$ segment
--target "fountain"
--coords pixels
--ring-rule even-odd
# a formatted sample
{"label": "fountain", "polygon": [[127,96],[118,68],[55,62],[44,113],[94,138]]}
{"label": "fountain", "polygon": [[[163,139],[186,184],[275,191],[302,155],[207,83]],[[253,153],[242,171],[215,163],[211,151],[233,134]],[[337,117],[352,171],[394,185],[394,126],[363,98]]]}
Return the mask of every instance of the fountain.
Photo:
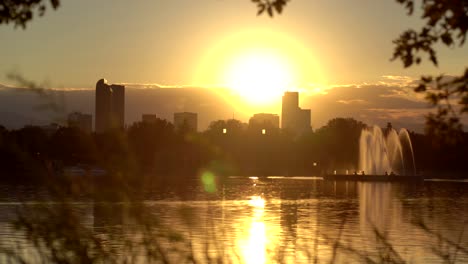
{"label": "fountain", "polygon": [[377,175],[381,175],[393,173],[400,175],[415,175],[416,173],[413,149],[408,131],[405,129],[401,129],[398,133],[390,125],[388,126],[385,134],[380,127],[375,126],[370,129],[365,129],[361,132],[359,150],[359,164],[360,170],[364,171],[366,174]]}

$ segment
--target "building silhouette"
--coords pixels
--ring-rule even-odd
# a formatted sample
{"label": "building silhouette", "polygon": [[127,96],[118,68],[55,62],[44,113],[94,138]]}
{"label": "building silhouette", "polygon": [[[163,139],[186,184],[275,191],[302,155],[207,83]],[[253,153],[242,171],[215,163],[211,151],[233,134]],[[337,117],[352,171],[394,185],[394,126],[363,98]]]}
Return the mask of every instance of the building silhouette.
{"label": "building silhouette", "polygon": [[96,86],[95,109],[95,131],[98,133],[102,133],[108,130],[113,129],[120,128],[124,128],[125,100],[125,86],[112,84],[113,85],[108,85],[106,79],[102,79],[97,82]]}
{"label": "building silhouette", "polygon": [[182,129],[187,129],[184,131],[191,132],[197,132],[198,128],[198,115],[197,113],[185,112],[181,112],[177,113],[174,113],[174,123],[175,129],[179,131]]}
{"label": "building silhouette", "polygon": [[157,119],[157,118],[156,114],[142,114],[142,121],[143,123],[147,123],[151,124],[152,123],[156,123]]}
{"label": "building silhouette", "polygon": [[272,131],[280,129],[279,128],[279,116],[275,114],[265,113],[257,113],[252,116],[249,120],[249,124],[248,125],[251,130],[259,132],[263,134],[269,134],[271,130]]}
{"label": "building silhouette", "polygon": [[88,114],[84,114],[79,112],[73,112],[68,115],[68,117],[67,122],[69,127],[74,127],[78,128],[84,132],[87,133],[91,133],[92,131],[92,115]]}
{"label": "building silhouette", "polygon": [[299,106],[299,92],[285,92],[282,98],[281,128],[287,130],[297,136],[303,133],[311,130],[311,113],[310,109],[301,109]]}

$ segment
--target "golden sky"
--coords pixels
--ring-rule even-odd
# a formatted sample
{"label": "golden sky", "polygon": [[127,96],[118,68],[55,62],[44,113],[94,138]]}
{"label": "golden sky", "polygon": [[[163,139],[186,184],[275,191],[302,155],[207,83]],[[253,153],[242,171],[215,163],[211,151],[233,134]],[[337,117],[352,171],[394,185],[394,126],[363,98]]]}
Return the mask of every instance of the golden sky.
{"label": "golden sky", "polygon": [[[5,76],[7,72],[16,71],[30,79],[40,82],[46,80],[52,87],[93,88],[98,79],[105,78],[113,83],[156,84],[163,86],[180,86],[226,88],[245,100],[238,103],[241,109],[248,112],[263,111],[277,112],[281,93],[286,90],[297,90],[306,96],[325,93],[331,87],[368,84],[379,84],[384,76],[399,76],[415,79],[423,74],[432,73],[460,74],[464,68],[468,54],[466,45],[461,49],[438,48],[438,53],[440,64],[438,69],[427,62],[405,70],[399,61],[390,61],[393,50],[392,40],[405,30],[422,24],[417,14],[409,18],[402,6],[391,0],[383,1],[368,0],[354,1],[331,0],[327,1],[294,0],[289,3],[283,14],[272,19],[267,16],[256,16],[256,6],[249,0],[173,0],[169,1],[87,0],[74,1],[64,0],[60,8],[34,20],[26,29],[14,29],[12,25],[1,25],[0,32],[2,47],[0,51],[0,84],[12,84]],[[222,90],[226,98],[230,95]]]}
{"label": "golden sky", "polygon": [[449,74],[462,72],[468,50],[440,50],[441,68],[436,70],[428,63],[410,70],[404,70],[401,63],[388,61],[392,54],[392,41],[406,28],[420,25],[419,17],[407,17],[404,9],[394,1],[379,1],[365,0],[357,2],[336,0],[324,1],[294,0],[289,3],[283,15],[272,18],[265,16],[256,17],[256,6],[248,0],[202,0],[140,1],[136,2],[124,0],[78,1],[65,0],[57,11],[48,12],[43,18],[36,18],[26,30],[16,29],[11,25],[0,27],[0,37],[2,41],[0,72],[16,69],[36,80],[50,79],[54,84],[70,87],[90,87],[101,75],[115,82],[138,83],[157,83],[167,85],[192,85],[199,81],[203,85],[224,81],[222,76],[239,57],[258,52],[275,53],[276,59],[285,61],[284,68],[290,68],[301,83],[347,84],[375,80],[384,75],[400,75],[419,76],[421,72],[442,71]]}

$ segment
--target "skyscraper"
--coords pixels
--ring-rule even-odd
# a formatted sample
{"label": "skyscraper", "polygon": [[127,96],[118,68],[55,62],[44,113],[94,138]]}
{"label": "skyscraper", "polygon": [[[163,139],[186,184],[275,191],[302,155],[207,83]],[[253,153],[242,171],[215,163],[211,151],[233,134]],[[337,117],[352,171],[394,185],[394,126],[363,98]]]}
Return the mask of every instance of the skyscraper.
{"label": "skyscraper", "polygon": [[296,130],[294,129],[298,120],[297,116],[299,111],[298,102],[299,97],[298,92],[285,92],[282,98],[282,105],[281,124],[281,128],[283,129]]}
{"label": "skyscraper", "polygon": [[117,128],[124,128],[125,100],[125,87],[121,85],[108,85],[106,79],[102,79],[97,82],[96,87],[95,110],[95,129],[97,133],[102,133],[110,129]]}
{"label": "skyscraper", "polygon": [[112,84],[110,87],[112,100],[111,98],[111,127],[114,128],[119,128],[123,129],[124,127],[125,105],[125,86]]}
{"label": "skyscraper", "polygon": [[299,92],[285,92],[282,98],[282,109],[281,124],[281,128],[289,131],[296,136],[309,130],[311,130],[311,113],[310,109],[301,109],[299,106]]}

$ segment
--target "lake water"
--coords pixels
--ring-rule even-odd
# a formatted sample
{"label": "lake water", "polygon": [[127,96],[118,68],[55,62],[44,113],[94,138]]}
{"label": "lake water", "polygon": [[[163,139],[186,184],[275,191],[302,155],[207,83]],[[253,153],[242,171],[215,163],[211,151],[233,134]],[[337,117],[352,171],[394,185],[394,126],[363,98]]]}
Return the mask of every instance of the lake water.
{"label": "lake water", "polygon": [[[182,258],[187,254],[202,262],[217,258],[228,263],[269,263],[273,262],[292,263],[328,263],[332,260],[337,263],[363,263],[367,257],[379,262],[387,257],[412,263],[444,263],[440,255],[446,254],[457,263],[468,263],[468,185],[468,181],[450,181],[436,180],[417,183],[384,183],[327,181],[314,177],[269,177],[265,179],[238,177],[230,177],[224,181],[208,186],[200,180],[149,187],[143,191],[145,213],[149,212],[159,220],[155,229],[164,230],[176,237],[181,236],[182,240],[167,238],[160,240],[163,248],[168,251],[168,259],[175,263],[186,262],[188,258]],[[134,241],[141,237],[136,223],[132,218],[132,211],[125,202],[101,203],[84,197],[71,202],[72,206],[79,216],[79,225],[101,239],[106,246],[121,248],[124,238]],[[13,229],[10,223],[15,217],[15,211],[25,204],[40,204],[36,197],[46,197],[46,190],[31,186],[0,185],[0,246],[16,245],[17,250],[31,257],[32,246],[27,241],[24,234]],[[169,247],[176,247],[174,251],[169,252]],[[418,226],[421,221],[427,228]],[[456,250],[455,245],[459,245],[463,248]],[[140,256],[134,260],[143,260]]]}

